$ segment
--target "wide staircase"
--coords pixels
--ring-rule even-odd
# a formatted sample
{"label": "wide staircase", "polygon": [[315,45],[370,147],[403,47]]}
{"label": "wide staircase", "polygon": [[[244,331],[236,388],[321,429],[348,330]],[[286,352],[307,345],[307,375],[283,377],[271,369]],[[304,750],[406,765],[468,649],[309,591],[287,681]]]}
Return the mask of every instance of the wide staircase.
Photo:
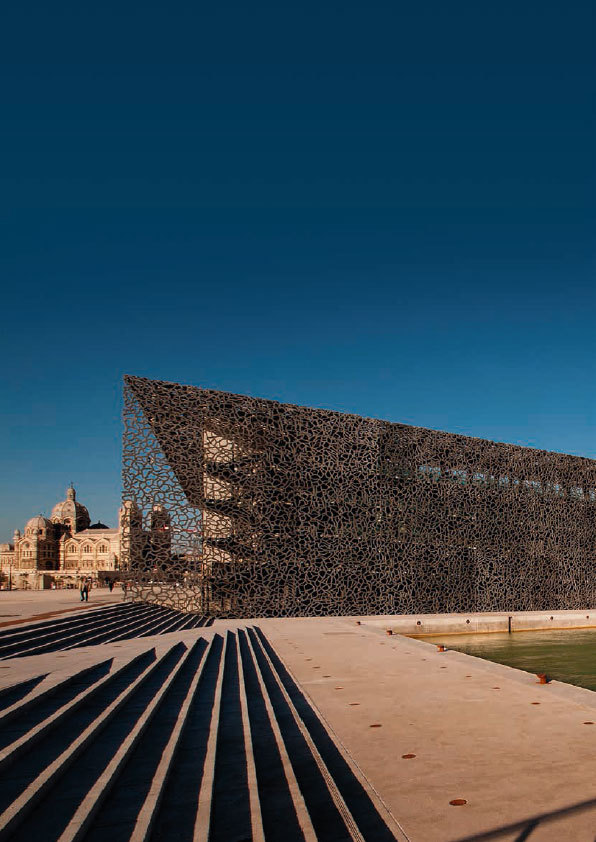
{"label": "wide staircase", "polygon": [[201,626],[209,625],[213,622],[212,618],[181,612],[157,605],[141,603],[131,603],[94,609],[75,616],[18,626],[0,631],[0,660],[41,654],[139,637],[192,629]]}
{"label": "wide staircase", "polygon": [[[347,754],[339,747],[258,626],[237,627],[219,634],[217,628],[153,639],[146,647],[138,640],[117,647],[97,647],[95,663],[58,681],[45,671],[0,692],[0,840],[88,840],[92,842],[157,840],[227,842],[298,842],[387,841],[396,839],[396,827]],[[112,611],[110,618],[124,617],[141,624],[139,608],[129,613]],[[53,623],[47,625],[47,636],[60,633]],[[85,645],[78,640],[61,639],[64,645]],[[38,645],[53,646],[60,637]],[[96,634],[112,633],[105,627]]]}

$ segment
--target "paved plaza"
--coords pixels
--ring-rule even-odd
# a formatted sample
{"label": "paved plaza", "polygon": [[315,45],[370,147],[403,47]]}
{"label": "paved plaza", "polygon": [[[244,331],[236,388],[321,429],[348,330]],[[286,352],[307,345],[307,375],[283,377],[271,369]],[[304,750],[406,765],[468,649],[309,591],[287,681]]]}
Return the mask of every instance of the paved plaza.
{"label": "paved plaza", "polygon": [[39,590],[0,590],[0,627],[9,625],[18,621],[27,620],[31,621],[37,618],[41,619],[50,613],[62,613],[99,607],[109,604],[116,604],[122,601],[122,589],[118,586],[110,593],[109,588],[91,588],[88,603],[81,604],[80,593],[78,589]]}
{"label": "paved plaza", "polygon": [[0,801],[0,839],[194,839],[227,842],[246,840],[398,840],[402,842],[458,842],[475,839],[593,842],[596,835],[596,694],[554,681],[542,686],[533,675],[392,633],[387,617],[220,620],[191,628],[193,618],[158,606],[131,605],[107,591],[92,591],[90,604],[80,605],[78,592],[1,592],[0,664],[0,764],[4,781]]}

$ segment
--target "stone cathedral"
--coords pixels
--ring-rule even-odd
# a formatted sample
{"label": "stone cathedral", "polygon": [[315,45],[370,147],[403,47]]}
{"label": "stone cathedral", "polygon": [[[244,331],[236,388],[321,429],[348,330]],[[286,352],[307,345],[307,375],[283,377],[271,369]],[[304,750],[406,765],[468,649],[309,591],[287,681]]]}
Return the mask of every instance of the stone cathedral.
{"label": "stone cathedral", "polygon": [[152,505],[147,531],[140,526],[140,513],[133,503],[125,501],[120,509],[118,527],[112,528],[101,522],[92,523],[88,509],[76,499],[76,489],[71,485],[67,490],[65,499],[55,504],[49,518],[39,514],[28,520],[22,532],[16,528],[12,543],[0,544],[0,569],[4,578],[4,586],[25,589],[45,589],[53,587],[75,587],[83,577],[97,584],[124,577],[126,572],[122,558],[122,530],[134,535],[137,546],[144,552],[157,540],[168,543],[169,517],[159,504]]}

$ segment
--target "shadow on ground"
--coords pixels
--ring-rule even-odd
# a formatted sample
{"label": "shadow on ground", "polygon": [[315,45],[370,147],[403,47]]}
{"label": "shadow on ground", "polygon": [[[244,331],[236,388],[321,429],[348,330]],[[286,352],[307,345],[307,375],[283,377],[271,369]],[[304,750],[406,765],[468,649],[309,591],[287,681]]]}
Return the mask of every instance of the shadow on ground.
{"label": "shadow on ground", "polygon": [[[518,835],[512,838],[510,842],[524,842],[531,838],[534,831],[553,821],[592,809],[596,807],[596,798],[580,802],[568,807],[534,816],[522,821],[502,826],[492,830],[457,839],[455,842],[487,842],[510,836],[518,831]],[[594,841],[596,842],[596,827]]]}

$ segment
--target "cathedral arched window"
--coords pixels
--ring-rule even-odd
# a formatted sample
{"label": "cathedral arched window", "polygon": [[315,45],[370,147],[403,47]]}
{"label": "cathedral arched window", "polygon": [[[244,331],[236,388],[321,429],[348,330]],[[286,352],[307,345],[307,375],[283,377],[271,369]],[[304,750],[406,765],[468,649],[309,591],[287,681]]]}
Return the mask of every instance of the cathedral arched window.
{"label": "cathedral arched window", "polygon": [[87,554],[91,553],[92,551],[92,547],[89,545],[85,545],[83,549],[83,552]]}
{"label": "cathedral arched window", "polygon": [[107,551],[107,546],[103,544],[101,544],[98,548],[98,552],[101,553],[106,553]]}
{"label": "cathedral arched window", "polygon": [[69,545],[68,548],[68,552],[71,554],[76,552],[76,545]]}

